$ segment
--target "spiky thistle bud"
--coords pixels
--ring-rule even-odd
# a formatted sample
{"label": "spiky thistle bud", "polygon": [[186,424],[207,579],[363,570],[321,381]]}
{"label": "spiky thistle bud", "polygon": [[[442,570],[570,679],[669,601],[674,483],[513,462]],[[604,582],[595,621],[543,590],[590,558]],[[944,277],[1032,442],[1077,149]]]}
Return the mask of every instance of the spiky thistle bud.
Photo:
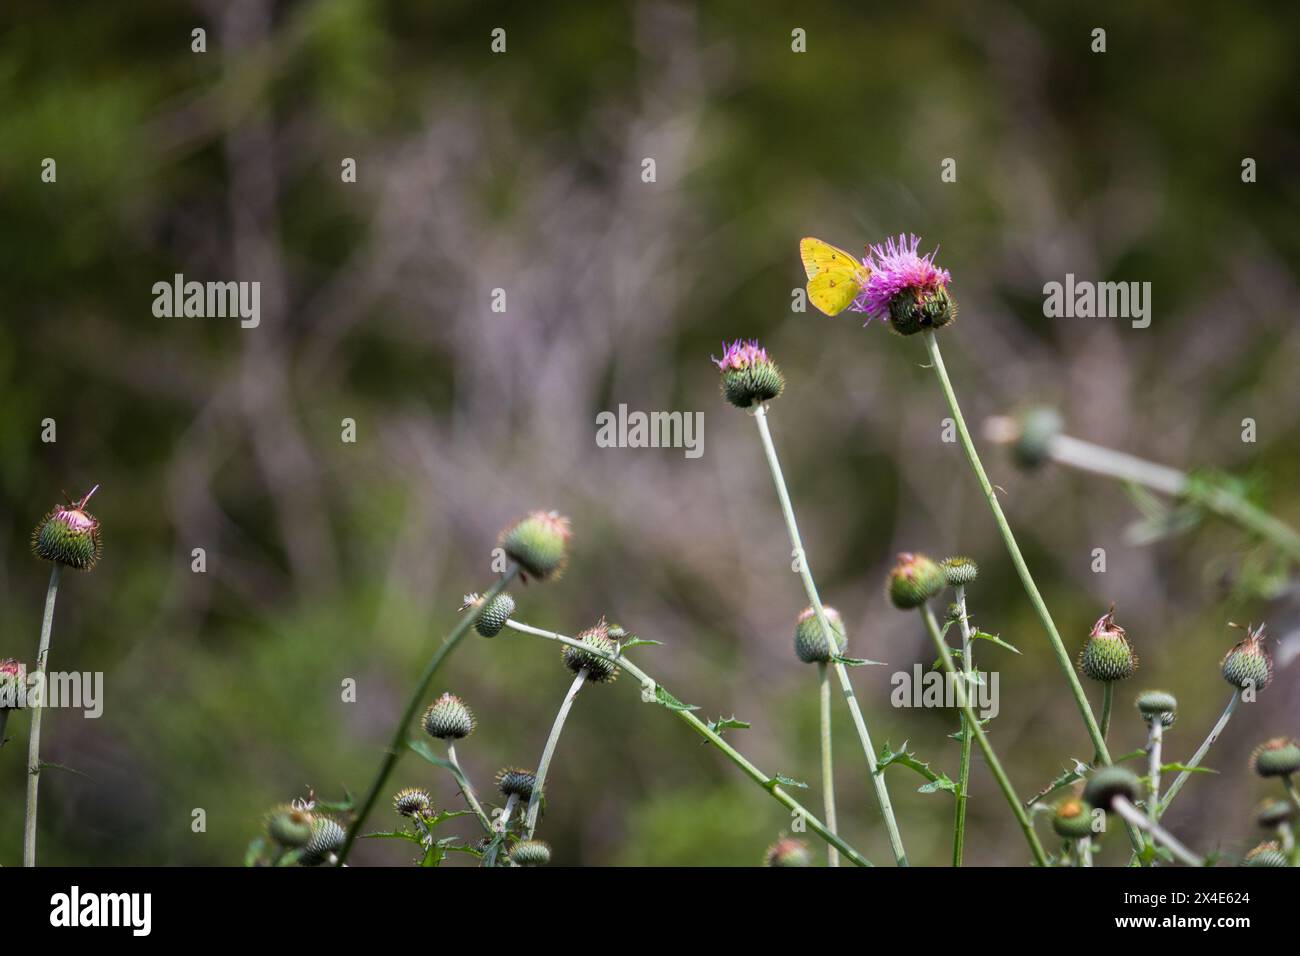
{"label": "spiky thistle bud", "polygon": [[25,705],[26,691],[26,671],[23,663],[13,658],[0,659],[0,711],[23,709]]}
{"label": "spiky thistle bud", "polygon": [[1251,687],[1256,691],[1262,690],[1272,680],[1273,664],[1271,656],[1264,646],[1264,624],[1257,629],[1247,627],[1247,635],[1226,654],[1222,662],[1221,671],[1225,680],[1232,685],[1243,690]]}
{"label": "spiky thistle bud", "polygon": [[427,710],[423,719],[424,728],[434,738],[445,740],[455,740],[462,739],[473,733],[476,725],[476,720],[472,711],[460,698],[450,693],[443,693]]}
{"label": "spiky thistle bud", "polygon": [[1159,719],[1163,727],[1170,727],[1176,719],[1177,703],[1176,698],[1169,692],[1158,690],[1148,690],[1140,693],[1136,699],[1136,706],[1143,719],[1150,724]]}
{"label": "spiky thistle bud", "polygon": [[963,586],[976,581],[978,574],[978,567],[975,561],[966,556],[953,556],[943,560],[940,564],[949,585],[956,586]]}
{"label": "spiky thistle bud", "polygon": [[614,656],[617,652],[617,644],[610,637],[607,623],[603,617],[596,625],[579,633],[575,639],[598,653],[593,653],[566,644],[562,651],[562,658],[566,667],[575,674],[584,669],[587,671],[587,681],[594,683],[602,683],[613,682],[619,674],[619,667],[609,660],[599,654]]}
{"label": "spiky thistle bud", "polygon": [[726,400],[737,407],[747,409],[756,404],[761,404],[780,396],[784,386],[784,379],[779,369],[756,340],[737,340],[731,343],[723,342],[723,357],[711,359],[721,372],[721,391]]}
{"label": "spiky thistle bud", "polygon": [[510,860],[518,866],[543,866],[549,864],[551,857],[551,849],[548,843],[540,840],[531,839],[517,842],[510,851]]}
{"label": "spiky thistle bud", "polygon": [[925,555],[903,552],[898,555],[896,563],[888,575],[886,593],[892,604],[900,610],[909,610],[921,607],[929,598],[938,594],[947,584],[947,579],[941,567]]}
{"label": "spiky thistle bud", "polygon": [[1241,865],[1249,867],[1288,867],[1289,862],[1280,845],[1275,841],[1267,841],[1256,846],[1247,853],[1242,861]]}
{"label": "spiky thistle bud", "polygon": [[[794,640],[795,653],[799,660],[806,663],[828,663],[832,655],[814,609],[810,606],[800,613],[796,621]],[[833,607],[824,606],[823,611],[832,631],[835,635],[837,648],[834,654],[843,654],[847,645],[847,638],[841,615]]]}
{"label": "spiky thistle bud", "polygon": [[541,581],[559,578],[567,564],[569,543],[572,533],[569,519],[554,511],[533,511],[502,531],[499,537],[499,546],[522,568],[525,578],[529,575]]}
{"label": "spiky thistle bud", "polygon": [[515,796],[522,799],[530,798],[536,783],[536,775],[535,771],[514,767],[508,767],[499,771],[496,777],[496,783],[499,790],[504,796]]}
{"label": "spiky thistle bud", "polygon": [[1121,797],[1131,802],[1136,799],[1139,789],[1139,779],[1129,770],[1116,766],[1107,766],[1096,770],[1088,780],[1084,790],[1083,798],[1089,805],[1109,812],[1115,799]]}
{"label": "spiky thistle bud", "polygon": [[79,570],[91,570],[100,558],[102,548],[99,534],[100,522],[85,509],[88,501],[98,488],[98,484],[79,501],[68,506],[58,505],[38,524],[32,535],[32,552],[41,559]]}
{"label": "spiky thistle bud", "polygon": [[1075,796],[1061,801],[1055,807],[1052,820],[1053,829],[1061,838],[1074,839],[1092,837],[1092,823],[1091,808],[1082,800]]}
{"label": "spiky thistle bud", "polygon": [[1281,737],[1268,740],[1253,751],[1251,759],[1251,766],[1260,777],[1288,777],[1300,771],[1300,745],[1288,738]]}
{"label": "spiky thistle bud", "polygon": [[430,795],[426,790],[415,787],[409,787],[401,790],[394,796],[393,805],[396,812],[401,815],[414,818],[422,815],[430,811],[432,807],[432,800]]}
{"label": "spiky thistle bud", "polygon": [[811,865],[811,857],[807,845],[802,841],[788,837],[781,837],[767,849],[764,859],[764,865],[768,867],[807,867]]}
{"label": "spiky thistle bud", "polygon": [[1259,826],[1265,829],[1271,829],[1279,827],[1284,824],[1291,824],[1297,817],[1297,808],[1291,800],[1271,798],[1262,803],[1258,809],[1256,819]]}
{"label": "spiky thistle bud", "polygon": [[329,862],[342,847],[346,840],[346,832],[342,825],[331,817],[318,815],[314,816],[312,833],[310,839],[303,847],[299,863],[304,866],[317,866]]}
{"label": "spiky thistle bud", "polygon": [[1131,677],[1138,666],[1138,660],[1127,638],[1125,630],[1115,622],[1115,610],[1114,605],[1096,622],[1080,655],[1078,665],[1081,672],[1090,679],[1103,683],[1110,683]]}
{"label": "spiky thistle bud", "polygon": [[499,634],[516,609],[515,601],[507,592],[500,592],[490,601],[486,601],[475,592],[465,596],[461,610],[467,610],[472,607],[481,609],[475,623],[475,629],[483,637],[491,638]]}
{"label": "spiky thistle bud", "polygon": [[280,846],[291,849],[305,846],[311,840],[314,830],[314,822],[312,814],[306,810],[288,803],[275,808],[266,817],[266,828],[268,835]]}

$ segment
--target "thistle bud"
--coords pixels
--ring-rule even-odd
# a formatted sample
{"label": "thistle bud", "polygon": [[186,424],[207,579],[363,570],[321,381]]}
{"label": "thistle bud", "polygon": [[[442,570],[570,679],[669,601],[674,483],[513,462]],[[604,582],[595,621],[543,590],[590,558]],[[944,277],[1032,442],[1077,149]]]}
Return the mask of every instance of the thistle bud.
{"label": "thistle bud", "polygon": [[1049,456],[1053,441],[1064,431],[1064,420],[1056,409],[1045,406],[1037,406],[1024,411],[1015,422],[1015,443],[1013,447],[1013,458],[1022,468],[1033,469],[1042,464]]}
{"label": "thistle bud", "polygon": [[282,847],[291,849],[305,846],[311,840],[314,830],[314,821],[310,812],[291,805],[282,805],[269,812],[266,822],[266,830],[271,839]]}
{"label": "thistle bud", "polygon": [[[832,655],[813,607],[808,607],[797,617],[794,640],[794,649],[799,660],[806,663],[828,663]],[[823,611],[830,628],[835,635],[837,648],[834,654],[843,654],[847,645],[846,633],[841,616],[833,607],[824,606]]]}
{"label": "thistle bud", "polygon": [[1257,747],[1252,754],[1251,763],[1253,769],[1259,776],[1267,778],[1274,777],[1286,778],[1300,771],[1300,747],[1294,740],[1279,737],[1269,740]]}
{"label": "thistle bud", "polygon": [[432,809],[432,800],[430,795],[427,791],[420,788],[411,787],[402,789],[395,795],[393,803],[395,811],[400,815],[415,818],[423,815]]}
{"label": "thistle bud", "polygon": [[466,595],[461,610],[466,610],[472,607],[480,608],[480,613],[475,622],[475,629],[481,636],[490,638],[498,635],[516,609],[515,601],[508,593],[500,592],[490,601],[486,601],[476,593]]}
{"label": "thistle bud", "polygon": [[924,555],[904,552],[899,554],[895,566],[891,569],[887,581],[887,595],[894,606],[902,611],[918,608],[930,598],[938,594],[947,585],[947,578],[940,566]]}
{"label": "thistle bud", "polygon": [[1248,852],[1240,865],[1250,867],[1288,867],[1289,862],[1280,845],[1274,841],[1268,841],[1258,845]]}
{"label": "thistle bud", "polygon": [[549,864],[551,857],[551,848],[546,842],[539,840],[524,840],[516,843],[510,852],[510,860],[518,866],[543,866]]}
{"label": "thistle bud", "polygon": [[445,740],[460,740],[472,734],[476,725],[475,717],[469,707],[458,697],[449,693],[443,693],[427,710],[423,719],[424,728],[433,738]]}
{"label": "thistle bud", "polygon": [[811,856],[805,842],[793,838],[781,837],[769,847],[765,854],[764,865],[768,867],[807,867],[811,865]]}
{"label": "thistle bud", "polygon": [[1053,815],[1052,824],[1054,831],[1063,838],[1076,839],[1092,837],[1092,825],[1091,808],[1079,798],[1067,798],[1056,805]]}
{"label": "thistle bud", "polygon": [[560,577],[568,561],[568,546],[572,533],[569,519],[555,512],[534,511],[501,532],[499,543],[509,557],[519,565],[525,574],[542,581]]}
{"label": "thistle bud", "polygon": [[1258,810],[1256,819],[1259,826],[1265,829],[1272,829],[1282,825],[1291,823],[1296,819],[1297,809],[1293,801],[1272,798],[1261,804]]}
{"label": "thistle bud", "polygon": [[15,659],[9,658],[0,660],[0,711],[23,709],[25,705],[26,689],[26,671],[23,663]]}
{"label": "thistle bud", "polygon": [[747,409],[756,403],[761,404],[780,396],[784,386],[784,379],[779,369],[756,340],[737,340],[731,343],[723,342],[723,357],[711,359],[722,373],[721,388],[724,398],[736,407]]}
{"label": "thistle bud", "polygon": [[91,570],[97,562],[102,551],[99,533],[99,521],[84,507],[99,486],[95,486],[84,498],[68,507],[57,505],[38,525],[32,535],[32,552],[41,559],[79,570]]}
{"label": "thistle bud", "polygon": [[1138,695],[1136,703],[1137,708],[1143,719],[1150,723],[1159,720],[1163,727],[1170,727],[1174,722],[1176,717],[1177,703],[1176,698],[1168,692],[1157,690],[1147,690]]}
{"label": "thistle bud", "polygon": [[978,565],[971,559],[964,556],[955,556],[944,559],[940,564],[948,584],[952,586],[963,586],[975,581],[978,575]]}
{"label": "thistle bud", "polygon": [[[562,651],[562,658],[566,667],[575,674],[584,669],[587,671],[587,680],[594,683],[602,683],[613,682],[619,674],[619,667],[606,658],[590,652],[566,644]],[[607,623],[603,617],[596,625],[579,633],[575,639],[600,654],[614,656],[617,652],[617,645],[609,636]]]}
{"label": "thistle bud", "polygon": [[1127,769],[1116,766],[1106,766],[1094,772],[1085,786],[1083,797],[1085,801],[1093,807],[1102,809],[1110,812],[1114,800],[1121,797],[1131,802],[1136,799],[1139,789],[1139,782],[1137,777]]}
{"label": "thistle bud", "polygon": [[1271,657],[1263,643],[1264,624],[1257,629],[1247,628],[1247,636],[1230,650],[1224,657],[1221,667],[1222,675],[1227,682],[1240,689],[1252,688],[1256,691],[1263,689],[1272,679],[1273,665]]}
{"label": "thistle bud", "polygon": [[342,847],[346,840],[346,831],[336,820],[327,816],[314,816],[311,838],[302,849],[302,854],[299,862],[304,866],[317,866],[329,862]]}
{"label": "thistle bud", "polygon": [[505,797],[514,796],[521,799],[530,798],[536,783],[536,775],[534,771],[515,767],[511,767],[500,770],[496,777],[496,783],[499,790]]}
{"label": "thistle bud", "polygon": [[1138,660],[1127,638],[1125,630],[1114,622],[1115,610],[1113,604],[1109,611],[1096,622],[1080,655],[1078,665],[1081,672],[1092,680],[1104,683],[1110,683],[1131,677],[1137,668]]}

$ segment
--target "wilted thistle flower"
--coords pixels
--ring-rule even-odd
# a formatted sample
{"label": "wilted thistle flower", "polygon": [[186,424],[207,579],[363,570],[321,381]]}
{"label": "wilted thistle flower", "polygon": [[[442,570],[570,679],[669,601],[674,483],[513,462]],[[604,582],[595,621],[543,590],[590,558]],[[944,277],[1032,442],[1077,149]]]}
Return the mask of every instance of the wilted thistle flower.
{"label": "wilted thistle flower", "polygon": [[1052,824],[1054,831],[1063,838],[1072,839],[1092,837],[1092,825],[1091,808],[1082,800],[1076,797],[1070,797],[1057,804],[1053,812]]}
{"label": "wilted thistle flower", "polygon": [[722,373],[721,388],[724,398],[736,407],[747,409],[756,403],[761,404],[780,396],[784,386],[784,379],[779,369],[756,340],[737,340],[731,343],[723,342],[723,357],[711,359]]}
{"label": "wilted thistle flower", "polygon": [[896,563],[888,575],[886,589],[887,595],[895,607],[901,610],[917,609],[930,598],[942,591],[947,584],[947,578],[940,566],[924,555],[905,552],[899,554]]}
{"label": "wilted thistle flower", "polygon": [[314,830],[313,816],[308,810],[288,804],[275,807],[267,816],[266,827],[268,835],[280,846],[291,849],[305,846],[312,838]]}
{"label": "wilted thistle flower", "polygon": [[867,314],[868,318],[878,317],[886,321],[891,329],[900,335],[911,335],[924,330],[941,328],[956,319],[957,307],[949,293],[950,273],[934,265],[935,251],[925,256],[918,255],[920,237],[901,235],[889,238],[882,244],[871,245],[864,263],[870,274],[850,309]]}
{"label": "wilted thistle flower", "polygon": [[299,863],[304,866],[317,866],[327,862],[341,849],[346,839],[346,831],[336,820],[327,816],[315,816],[311,837],[303,848]]}
{"label": "wilted thistle flower", "polygon": [[465,595],[461,610],[467,610],[472,607],[482,608],[475,624],[475,629],[482,636],[490,638],[498,635],[516,609],[515,601],[508,593],[500,592],[490,601],[486,602],[476,593]]}
{"label": "wilted thistle flower", "polygon": [[965,556],[954,556],[945,559],[939,563],[944,573],[948,584],[954,586],[963,586],[976,580],[978,573],[978,567],[975,561]]}
{"label": "wilted thistle flower", "polygon": [[1297,808],[1291,800],[1270,798],[1262,803],[1258,809],[1256,819],[1259,826],[1265,829],[1273,829],[1292,822],[1297,818]]}
{"label": "wilted thistle flower", "polygon": [[1221,669],[1224,679],[1234,686],[1244,690],[1250,687],[1257,691],[1263,689],[1272,679],[1273,667],[1272,658],[1263,644],[1264,624],[1257,629],[1247,628],[1247,636],[1230,650],[1223,659]]}
{"label": "wilted thistle flower", "polygon": [[526,840],[516,843],[510,852],[510,860],[518,866],[540,866],[547,865],[551,859],[551,848],[546,842],[539,840]]}
{"label": "wilted thistle flower", "polygon": [[500,792],[507,797],[514,796],[523,799],[530,798],[536,783],[536,775],[534,771],[510,766],[499,771],[496,777],[496,783]]}
{"label": "wilted thistle flower", "polygon": [[1115,623],[1115,610],[1114,605],[1096,622],[1080,655],[1078,665],[1083,674],[1093,680],[1103,683],[1110,683],[1131,677],[1138,666],[1138,660],[1127,638],[1125,630]]}
{"label": "wilted thistle flower", "polygon": [[409,787],[401,790],[395,795],[393,803],[395,811],[401,815],[414,818],[422,815],[430,810],[432,806],[431,794],[421,788]]}
{"label": "wilted thistle flower", "polygon": [[1274,841],[1267,841],[1258,845],[1248,852],[1240,865],[1250,867],[1288,867],[1289,862],[1280,845]]}
{"label": "wilted thistle flower", "polygon": [[458,697],[450,693],[443,693],[427,710],[423,719],[424,728],[434,738],[445,740],[458,740],[468,736],[475,730],[476,720],[470,708]]}
{"label": "wilted thistle flower", "polygon": [[1177,703],[1176,698],[1168,692],[1157,690],[1147,690],[1138,695],[1136,699],[1136,706],[1144,720],[1151,723],[1158,719],[1164,727],[1170,727],[1174,722],[1176,717]]}
{"label": "wilted thistle flower", "polygon": [[0,660],[0,711],[21,709],[25,706],[26,686],[26,671],[23,663],[13,658]]}
{"label": "wilted thistle flower", "polygon": [[1288,777],[1300,771],[1300,745],[1288,738],[1278,737],[1267,741],[1256,748],[1252,754],[1251,763],[1253,769],[1260,777]]}
{"label": "wilted thistle flower", "polygon": [[[566,644],[562,651],[562,658],[566,667],[575,674],[586,668],[588,681],[595,683],[613,682],[617,677],[620,669],[613,662],[590,652]],[[607,623],[603,617],[596,625],[579,633],[575,639],[596,651],[613,656],[617,650],[617,644],[610,637]]]}
{"label": "wilted thistle flower", "polygon": [[764,865],[768,867],[807,867],[811,865],[811,856],[805,842],[789,837],[781,837],[769,847],[765,854]]}
{"label": "wilted thistle flower", "polygon": [[[810,606],[800,613],[796,620],[794,647],[796,655],[800,661],[807,663],[828,663],[831,659],[831,653],[814,609]],[[823,610],[827,621],[836,637],[837,650],[833,653],[843,654],[847,645],[847,638],[841,615],[832,607],[824,605]]]}
{"label": "wilted thistle flower", "polygon": [[568,559],[568,546],[572,533],[569,519],[554,511],[533,511],[501,532],[498,542],[509,557],[521,567],[526,578],[529,574],[540,581],[557,578],[562,574]]}
{"label": "wilted thistle flower", "polygon": [[97,484],[81,500],[66,507],[58,505],[39,523],[32,535],[32,550],[37,557],[68,567],[81,570],[91,570],[98,560],[102,550],[99,533],[100,523],[86,508],[86,504],[98,488]]}

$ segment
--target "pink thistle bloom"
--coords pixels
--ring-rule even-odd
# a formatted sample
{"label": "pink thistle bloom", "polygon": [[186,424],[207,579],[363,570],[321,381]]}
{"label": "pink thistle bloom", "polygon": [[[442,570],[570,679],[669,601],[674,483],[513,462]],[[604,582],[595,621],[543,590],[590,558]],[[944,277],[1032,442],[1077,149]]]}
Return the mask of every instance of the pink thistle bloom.
{"label": "pink thistle bloom", "polygon": [[860,293],[851,305],[851,310],[868,314],[868,322],[874,317],[889,320],[891,303],[899,293],[910,290],[920,298],[945,289],[951,281],[951,273],[934,265],[937,248],[925,257],[917,254],[921,239],[914,235],[906,236],[900,235],[896,238],[890,237],[882,244],[871,245],[863,263],[871,272]]}
{"label": "pink thistle bloom", "polygon": [[760,346],[757,340],[737,340],[729,344],[724,339],[723,346],[723,357],[719,359],[711,356],[711,360],[716,364],[720,371],[736,370],[741,371],[760,363],[766,363],[770,361],[765,349]]}

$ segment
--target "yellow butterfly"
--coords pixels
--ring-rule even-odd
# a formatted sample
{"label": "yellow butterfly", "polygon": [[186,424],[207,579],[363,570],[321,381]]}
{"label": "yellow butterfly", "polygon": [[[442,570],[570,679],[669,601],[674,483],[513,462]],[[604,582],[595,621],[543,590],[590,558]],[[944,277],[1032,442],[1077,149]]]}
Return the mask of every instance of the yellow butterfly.
{"label": "yellow butterfly", "polygon": [[870,274],[870,270],[848,252],[813,237],[806,237],[800,240],[800,254],[808,278],[807,289],[810,301],[826,315],[833,316],[843,311],[854,301]]}

